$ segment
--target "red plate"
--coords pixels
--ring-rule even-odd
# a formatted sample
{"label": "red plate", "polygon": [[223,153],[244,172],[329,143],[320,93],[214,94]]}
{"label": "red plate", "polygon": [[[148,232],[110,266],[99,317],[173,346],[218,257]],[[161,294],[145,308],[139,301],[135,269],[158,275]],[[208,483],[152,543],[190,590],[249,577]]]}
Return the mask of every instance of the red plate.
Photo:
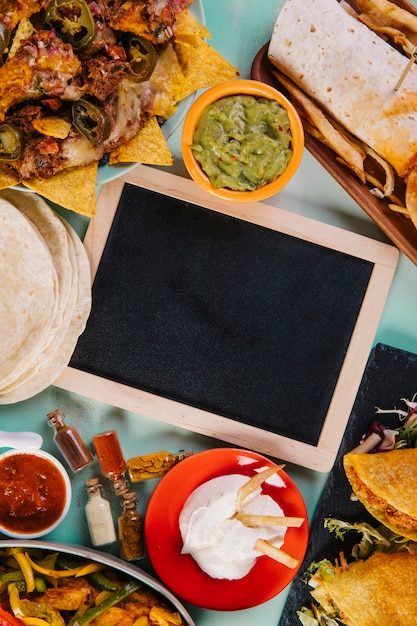
{"label": "red plate", "polygon": [[[202,608],[217,610],[239,610],[256,606],[272,598],[284,589],[296,575],[298,569],[291,569],[265,556],[260,556],[252,569],[244,578],[237,580],[213,579],[202,571],[191,556],[181,554],[182,542],[178,521],[181,510],[188,496],[202,483],[219,476],[238,473],[250,477],[275,463],[260,454],[240,449],[221,448],[208,450],[189,457],[171,469],[157,486],[150,500],[145,519],[145,534],[147,553],[158,576],[173,592],[184,600]],[[262,491],[274,499],[282,508],[286,516],[304,517],[305,521],[300,528],[288,528],[282,549],[302,561],[306,550],[309,531],[306,507],[300,492],[291,479],[281,470],[279,475],[286,485],[282,487],[272,484],[273,480],[263,483]]]}

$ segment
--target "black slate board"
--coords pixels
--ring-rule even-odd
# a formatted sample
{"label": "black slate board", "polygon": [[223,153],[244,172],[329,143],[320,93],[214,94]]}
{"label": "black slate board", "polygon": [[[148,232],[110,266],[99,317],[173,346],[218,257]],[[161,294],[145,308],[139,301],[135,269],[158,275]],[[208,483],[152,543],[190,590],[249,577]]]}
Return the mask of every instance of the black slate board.
{"label": "black slate board", "polygon": [[342,549],[349,561],[351,548],[358,540],[359,536],[352,532],[347,534],[343,542],[335,538],[334,534],[323,528],[323,520],[327,517],[333,517],[350,522],[373,522],[373,518],[368,514],[362,504],[350,500],[351,489],[344,472],[342,463],[343,455],[354,448],[372,421],[376,418],[388,426],[399,427],[398,418],[394,415],[375,415],[375,406],[389,410],[394,407],[405,409],[405,404],[401,402],[401,398],[411,399],[417,391],[417,355],[412,353],[382,344],[377,344],[371,352],[335,463],[327,481],[321,498],[312,521],[309,545],[304,561],[299,571],[299,575],[292,584],[280,621],[278,626],[301,626],[296,613],[302,606],[312,604],[308,589],[299,578],[311,562],[327,558],[334,562]]}
{"label": "black slate board", "polygon": [[[127,184],[124,188],[92,288],[93,306],[85,331],[80,338],[71,360],[71,367],[206,410],[316,447],[374,267],[372,262],[271,229]],[[314,419],[300,420],[292,417],[304,414],[306,405]]]}

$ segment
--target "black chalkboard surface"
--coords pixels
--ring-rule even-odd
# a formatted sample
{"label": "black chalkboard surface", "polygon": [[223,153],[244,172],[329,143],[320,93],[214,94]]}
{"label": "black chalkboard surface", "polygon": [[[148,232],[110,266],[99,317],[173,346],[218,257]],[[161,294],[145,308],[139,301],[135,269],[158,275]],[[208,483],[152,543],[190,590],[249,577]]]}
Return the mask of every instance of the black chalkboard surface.
{"label": "black chalkboard surface", "polygon": [[[185,194],[175,197],[166,190],[147,188],[126,182],[121,190],[92,285],[93,306],[86,330],[80,338],[70,363],[73,369],[192,408],[233,422],[236,428],[246,426],[317,449],[354,332],[368,300],[378,260],[341,249],[336,245],[325,245],[279,228],[242,217],[197,204]],[[373,340],[374,319],[364,323],[367,356]],[[378,243],[378,253],[392,253],[393,247]],[[263,214],[263,205],[258,204],[258,220]],[[249,439],[245,446],[254,447]]]}

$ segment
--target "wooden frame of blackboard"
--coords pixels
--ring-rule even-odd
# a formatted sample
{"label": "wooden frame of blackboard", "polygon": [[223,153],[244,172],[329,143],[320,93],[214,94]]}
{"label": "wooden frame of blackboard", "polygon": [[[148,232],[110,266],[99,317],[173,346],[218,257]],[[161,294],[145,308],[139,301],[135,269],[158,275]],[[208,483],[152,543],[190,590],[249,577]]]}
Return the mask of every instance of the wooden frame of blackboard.
{"label": "wooden frame of blackboard", "polygon": [[252,449],[264,454],[311,469],[327,472],[333,465],[356,395],[399,258],[399,251],[393,246],[261,203],[228,203],[200,189],[193,181],[145,166],[139,166],[127,174],[108,183],[103,187],[98,200],[96,216],[90,222],[84,241],[91,266],[92,283],[97,272],[125,183],[146,189],[283,233],[373,263],[373,268],[331,401],[316,444],[312,445],[179,402],[68,366],[54,384],[58,387],[140,414],[238,446]]}

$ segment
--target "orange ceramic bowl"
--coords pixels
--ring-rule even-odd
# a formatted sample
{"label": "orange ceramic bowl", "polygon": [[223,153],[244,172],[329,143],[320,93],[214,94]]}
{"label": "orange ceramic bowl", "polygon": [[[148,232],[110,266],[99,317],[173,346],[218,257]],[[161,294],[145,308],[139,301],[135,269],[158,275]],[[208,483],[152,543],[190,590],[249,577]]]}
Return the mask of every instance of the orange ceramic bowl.
{"label": "orange ceramic bowl", "polygon": [[[208,192],[224,199],[239,202],[249,202],[260,201],[273,195],[282,190],[294,175],[301,161],[304,147],[304,135],[302,123],[296,110],[287,98],[281,93],[269,85],[254,80],[233,80],[218,84],[204,92],[194,103],[189,110],[184,122],[182,136],[182,154],[185,165],[192,179]],[[275,100],[286,109],[289,117],[292,136],[292,146],[293,154],[285,170],[273,181],[255,190],[243,191],[232,190],[224,187],[218,188],[214,187],[196,159],[191,148],[195,131],[201,116],[205,108],[221,98],[234,95],[248,95]]]}

